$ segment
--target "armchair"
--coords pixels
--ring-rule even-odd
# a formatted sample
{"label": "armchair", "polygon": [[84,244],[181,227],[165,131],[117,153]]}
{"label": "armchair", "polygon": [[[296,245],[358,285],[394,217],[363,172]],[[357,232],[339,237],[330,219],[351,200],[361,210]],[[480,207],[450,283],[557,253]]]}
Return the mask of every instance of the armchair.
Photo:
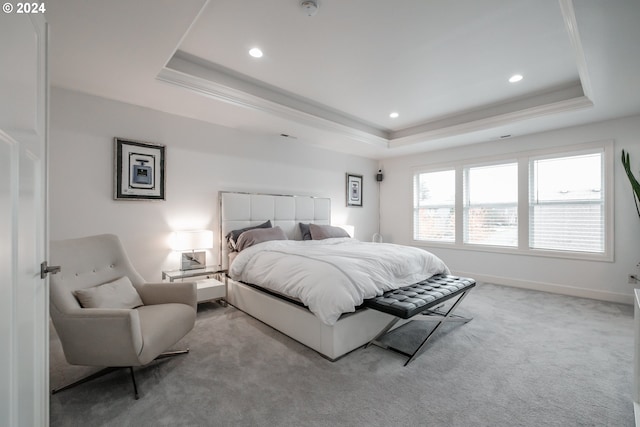
{"label": "armchair", "polygon": [[187,353],[189,349],[170,352],[164,352],[186,335],[194,327],[196,314],[196,283],[146,283],[130,263],[122,244],[116,235],[105,234],[96,236],[51,242],[51,260],[61,267],[61,272],[50,276],[50,313],[53,324],[60,339],[65,357],[69,364],[106,367],[95,374],[53,391],[52,394],[75,386],[120,368],[128,368],[132,377],[135,399],[139,397],[133,367],[145,365],[156,359]]}

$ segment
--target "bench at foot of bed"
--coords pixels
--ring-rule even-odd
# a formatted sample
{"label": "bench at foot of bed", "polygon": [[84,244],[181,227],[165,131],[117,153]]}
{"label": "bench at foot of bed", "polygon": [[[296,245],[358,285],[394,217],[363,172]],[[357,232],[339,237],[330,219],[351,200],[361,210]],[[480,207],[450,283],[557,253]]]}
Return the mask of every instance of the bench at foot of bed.
{"label": "bench at foot of bed", "polygon": [[[473,279],[447,275],[435,275],[428,279],[413,285],[386,292],[382,295],[371,299],[365,300],[364,305],[369,308],[396,316],[387,326],[367,344],[367,348],[372,344],[401,353],[409,358],[405,364],[406,366],[417,357],[430,339],[444,322],[467,322],[472,319],[452,314],[467,294],[477,284]],[[402,319],[437,321],[436,325],[413,353],[408,353],[379,341]],[[458,297],[447,311],[438,310],[445,301]]]}

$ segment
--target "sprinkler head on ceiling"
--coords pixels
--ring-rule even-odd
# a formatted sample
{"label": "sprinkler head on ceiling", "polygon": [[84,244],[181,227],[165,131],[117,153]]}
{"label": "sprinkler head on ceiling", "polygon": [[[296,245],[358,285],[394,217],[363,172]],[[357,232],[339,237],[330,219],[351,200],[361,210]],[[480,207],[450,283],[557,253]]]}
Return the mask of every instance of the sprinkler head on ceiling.
{"label": "sprinkler head on ceiling", "polygon": [[303,12],[309,16],[314,16],[316,13],[318,9],[318,5],[316,1],[314,0],[302,0],[300,4],[301,8],[302,8]]}

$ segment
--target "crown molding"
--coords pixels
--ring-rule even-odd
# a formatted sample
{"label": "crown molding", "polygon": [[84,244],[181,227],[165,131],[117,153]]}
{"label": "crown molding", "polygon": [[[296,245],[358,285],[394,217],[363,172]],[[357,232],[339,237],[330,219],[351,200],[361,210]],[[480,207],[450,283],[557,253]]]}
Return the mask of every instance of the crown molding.
{"label": "crown molding", "polygon": [[[374,134],[276,102],[268,100],[241,90],[181,71],[166,67],[157,76],[158,80],[190,90],[194,92],[220,101],[274,115],[323,130],[337,133],[346,137],[382,148],[394,148],[488,129],[546,115],[566,112],[594,106],[592,101],[584,95],[509,112],[496,114],[472,120],[472,113],[429,123],[382,136]],[[563,90],[568,93],[577,93],[574,86]],[[502,104],[502,107],[514,106],[516,102]],[[553,93],[561,93],[561,89]]]}
{"label": "crown molding", "polygon": [[573,49],[578,73],[583,90],[586,97],[593,99],[592,95],[593,93],[581,39],[578,28],[575,12],[572,0],[559,0],[559,3],[563,20],[569,37],[570,43]]}
{"label": "crown molding", "polygon": [[331,132],[335,132],[358,141],[384,148],[388,146],[388,138],[375,135],[311,114],[234,89],[217,83],[165,67],[157,76],[157,80],[177,86],[214,99],[241,107],[275,115],[279,117]]}
{"label": "crown molding", "polygon": [[502,114],[457,124],[449,126],[436,128],[431,130],[390,139],[389,148],[395,148],[468,133],[485,130],[518,122],[546,115],[567,112],[592,107],[593,103],[586,95],[574,98],[560,101]]}
{"label": "crown molding", "polygon": [[335,111],[307,100],[262,84],[247,77],[242,77],[214,64],[204,63],[200,59],[179,51],[160,72],[156,78],[160,81],[182,87],[211,98],[245,108],[272,114],[285,119],[291,120],[323,130],[335,132],[358,141],[386,148],[388,141],[388,131],[354,119],[341,112]]}

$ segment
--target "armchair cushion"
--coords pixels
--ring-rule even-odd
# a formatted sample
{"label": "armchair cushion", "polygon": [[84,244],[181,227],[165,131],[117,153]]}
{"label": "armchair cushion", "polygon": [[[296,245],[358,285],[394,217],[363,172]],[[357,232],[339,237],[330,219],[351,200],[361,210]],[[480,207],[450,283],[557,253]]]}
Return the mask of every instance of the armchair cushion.
{"label": "armchair cushion", "polygon": [[145,305],[153,305],[171,303],[181,303],[189,306],[193,308],[194,312],[197,311],[197,288],[195,282],[160,282],[156,283],[146,283],[135,285],[137,291]]}
{"label": "armchair cushion", "polygon": [[113,281],[101,285],[77,290],[72,293],[76,297],[83,308],[110,308],[115,309],[120,308],[129,309],[139,307],[143,305],[141,298],[128,277],[122,277]]}

